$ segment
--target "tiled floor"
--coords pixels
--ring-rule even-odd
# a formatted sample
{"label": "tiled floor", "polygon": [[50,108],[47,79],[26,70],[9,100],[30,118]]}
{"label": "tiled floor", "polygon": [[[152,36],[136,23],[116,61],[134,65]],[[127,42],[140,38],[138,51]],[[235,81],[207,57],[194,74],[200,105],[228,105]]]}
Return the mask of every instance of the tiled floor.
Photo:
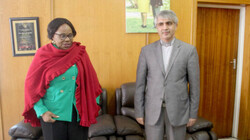
{"label": "tiled floor", "polygon": [[217,139],[220,140],[238,140],[235,138],[224,138],[222,139]]}

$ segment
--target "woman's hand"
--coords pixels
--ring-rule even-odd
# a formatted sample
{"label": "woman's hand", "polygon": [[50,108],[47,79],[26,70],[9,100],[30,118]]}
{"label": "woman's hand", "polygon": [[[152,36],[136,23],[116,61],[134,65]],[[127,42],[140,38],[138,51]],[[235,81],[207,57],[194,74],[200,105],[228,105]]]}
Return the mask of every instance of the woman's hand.
{"label": "woman's hand", "polygon": [[45,112],[42,116],[43,121],[49,123],[53,123],[57,120],[52,119],[55,118],[59,118],[59,116],[57,116],[51,112],[50,111],[46,111],[48,112]]}

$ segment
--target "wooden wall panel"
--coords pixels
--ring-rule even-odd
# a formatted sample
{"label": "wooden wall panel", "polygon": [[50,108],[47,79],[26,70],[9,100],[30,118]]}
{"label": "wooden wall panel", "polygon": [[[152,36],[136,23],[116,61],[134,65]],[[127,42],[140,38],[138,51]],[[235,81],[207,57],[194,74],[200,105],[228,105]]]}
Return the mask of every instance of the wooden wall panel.
{"label": "wooden wall panel", "polygon": [[[250,16],[246,16],[245,27],[245,36],[244,49],[243,66],[243,70],[242,75],[243,73],[242,80],[241,98],[240,109],[239,124],[239,128],[238,135],[240,140],[249,140],[250,138],[250,110],[250,67],[250,26]],[[246,15],[250,15],[250,5],[249,5],[247,6],[246,7]]]}
{"label": "wooden wall panel", "polygon": [[[64,17],[69,19],[74,25],[78,32],[75,40],[78,41],[87,46],[87,50],[98,75],[100,81],[103,87],[107,89],[108,93],[109,113],[115,114],[115,89],[119,87],[122,83],[135,81],[137,63],[141,47],[153,42],[159,39],[158,34],[125,34],[125,0],[110,0],[95,2],[97,1],[86,1],[78,0],[73,3],[68,0],[60,1],[62,0],[54,0],[54,17]],[[190,20],[192,12],[191,11],[192,0],[182,1],[184,0],[177,0],[171,3],[171,7],[176,13],[179,18],[180,23],[178,27],[177,36],[180,39],[190,43],[191,22]],[[187,8],[180,10],[180,2],[187,6]],[[63,9],[71,9],[73,10],[60,10]]]}
{"label": "wooden wall panel", "polygon": [[250,0],[198,0],[198,2],[214,3],[218,3],[229,4],[250,4]]}
{"label": "wooden wall panel", "polygon": [[[123,83],[128,82],[135,81],[137,61],[142,46],[146,45],[145,38],[145,34],[125,34],[125,1],[121,0],[91,1],[86,1],[78,0],[73,3],[68,0],[60,1],[62,0],[54,0],[54,17],[64,17],[69,19],[74,25],[78,33],[74,41],[78,41],[87,46],[87,50],[98,75],[101,85],[108,90],[108,101],[109,113],[115,114],[115,98],[114,93],[116,88],[117,88]],[[72,10],[56,10],[59,9],[69,9],[73,6]]]}
{"label": "wooden wall panel", "polygon": [[[192,18],[193,14],[194,2],[193,0],[186,0],[188,1],[180,0],[172,0],[171,3],[171,8],[176,14],[179,20],[179,22],[176,33],[176,37],[181,40],[188,43],[192,44],[192,35],[193,37],[192,30]],[[185,8],[182,7],[185,6]]]}
{"label": "wooden wall panel", "polygon": [[[2,120],[2,115],[1,102],[0,104],[0,140],[4,139],[3,138],[3,133]],[[0,97],[0,102],[1,100],[1,95]]]}
{"label": "wooden wall panel", "polygon": [[[1,83],[2,79],[1,81],[1,74],[0,76],[0,140],[3,140],[3,130],[2,115],[2,106],[1,103],[2,105],[1,97],[1,93],[2,95],[1,90]],[[3,20],[2,15],[3,17],[3,7],[2,9],[0,5],[0,22],[1,24]],[[0,34],[0,45],[2,45],[3,39],[2,34]],[[2,58],[2,55],[0,55],[0,62]],[[1,62],[0,64],[0,74],[1,72]],[[1,30],[1,26],[0,24],[0,28]]]}
{"label": "wooden wall panel", "polygon": [[32,56],[18,57],[13,57],[12,54],[11,38],[9,20],[10,17],[39,17],[40,29],[41,43],[44,44],[48,41],[46,38],[46,25],[50,19],[50,2],[48,1],[18,0],[20,1],[12,0],[1,0],[0,10],[1,12],[0,30],[1,32],[0,36],[1,40],[0,45],[0,76],[1,80],[0,85],[2,119],[3,133],[4,140],[11,139],[8,135],[8,131],[10,127],[18,122],[24,118],[21,115],[23,110],[24,104],[24,81],[27,71],[29,65],[33,57]]}

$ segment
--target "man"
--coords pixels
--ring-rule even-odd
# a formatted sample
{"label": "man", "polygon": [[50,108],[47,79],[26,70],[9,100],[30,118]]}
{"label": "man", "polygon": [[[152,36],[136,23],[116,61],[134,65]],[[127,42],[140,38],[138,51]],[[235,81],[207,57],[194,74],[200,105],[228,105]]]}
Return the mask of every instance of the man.
{"label": "man", "polygon": [[[163,5],[162,0],[150,0],[150,2],[152,9],[154,20],[156,16],[160,11],[161,6]],[[155,26],[155,23],[154,24]]]}
{"label": "man", "polygon": [[155,19],[156,27],[160,36],[160,40],[146,46],[142,48],[139,59],[137,70],[135,101],[135,112],[136,119],[140,124],[145,125],[146,136],[147,140],[162,140],[164,133],[164,127],[167,140],[185,140],[186,130],[186,126],[192,126],[196,121],[199,103],[200,86],[198,54],[195,47],[179,40],[175,38],[175,33],[178,23],[178,19],[173,11],[169,10],[159,12]]}

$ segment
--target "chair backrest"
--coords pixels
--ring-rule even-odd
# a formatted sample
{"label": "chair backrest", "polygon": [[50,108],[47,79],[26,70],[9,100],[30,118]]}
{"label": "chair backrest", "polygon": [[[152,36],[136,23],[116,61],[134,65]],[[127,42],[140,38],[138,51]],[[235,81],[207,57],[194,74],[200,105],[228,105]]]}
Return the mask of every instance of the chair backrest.
{"label": "chair backrest", "polygon": [[106,114],[107,114],[107,92],[105,88],[102,88],[102,93],[100,94],[99,103],[100,104],[98,104],[101,108],[99,112],[99,115]]}
{"label": "chair backrest", "polygon": [[119,115],[124,115],[130,117],[135,118],[134,113],[134,102],[135,86],[135,82],[129,82],[131,83],[126,83],[122,85],[121,84],[121,88],[117,88],[116,91],[116,114]]}

